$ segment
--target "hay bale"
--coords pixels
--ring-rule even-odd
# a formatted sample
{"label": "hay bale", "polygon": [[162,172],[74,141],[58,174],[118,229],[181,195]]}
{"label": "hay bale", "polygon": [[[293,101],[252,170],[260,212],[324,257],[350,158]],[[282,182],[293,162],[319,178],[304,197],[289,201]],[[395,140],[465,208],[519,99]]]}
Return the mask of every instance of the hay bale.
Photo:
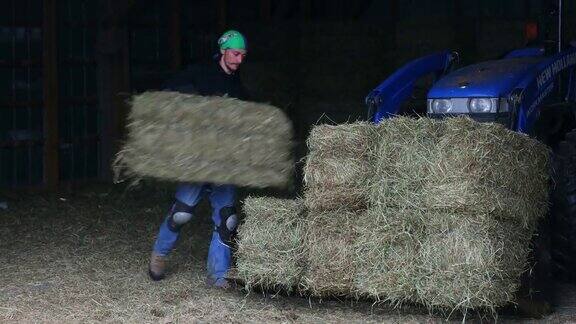
{"label": "hay bale", "polygon": [[277,291],[281,289],[289,291],[298,286],[304,270],[305,251],[303,242],[305,233],[304,223],[305,215],[302,201],[272,198],[256,197],[249,197],[244,201],[243,208],[245,218],[238,230],[237,268],[239,278],[246,282],[246,286],[249,290],[256,285],[266,290]]}
{"label": "hay bale", "polygon": [[376,171],[370,181],[370,214],[378,215],[363,225],[366,229],[357,240],[358,253],[363,259],[356,282],[358,290],[375,298],[388,300],[400,304],[406,301],[419,302],[431,308],[465,309],[472,308],[494,308],[512,301],[519,282],[518,278],[525,269],[530,240],[538,221],[547,212],[548,172],[548,151],[543,145],[525,135],[514,133],[497,124],[481,124],[466,118],[456,118],[440,121],[425,119],[396,118],[382,122],[378,128],[379,139],[373,159]]}
{"label": "hay bale", "polygon": [[[496,308],[512,301],[519,284],[519,277],[526,269],[531,237],[539,220],[547,211],[548,151],[544,146],[526,136],[511,132],[498,125],[481,124],[462,118],[444,120],[395,118],[378,125],[354,125],[353,131],[344,131],[350,126],[326,128],[309,141],[311,152],[306,171],[307,182],[306,201],[319,189],[334,196],[340,193],[347,196],[349,188],[359,188],[367,184],[368,189],[353,199],[362,200],[366,211],[353,213],[346,198],[306,202],[306,206],[324,206],[309,212],[304,245],[306,269],[300,283],[301,290],[317,296],[364,296],[398,305],[417,302],[437,310],[467,310],[471,308]],[[367,164],[365,169],[350,168],[345,162],[348,157]],[[341,174],[349,169],[355,172]]]}
{"label": "hay bale", "polygon": [[467,118],[453,118],[442,121],[427,119],[394,118],[383,122],[378,128],[379,143],[374,151],[375,176],[370,179],[370,204],[379,209],[406,207],[428,210],[450,210],[472,215],[489,214],[496,218],[520,220],[526,227],[547,212],[548,172],[548,151],[544,145],[527,136],[510,131],[500,125],[479,123]]}
{"label": "hay bale", "polygon": [[441,121],[425,118],[417,118],[399,117],[382,121],[377,127],[377,140],[370,160],[373,164],[374,169],[373,174],[368,178],[369,204],[375,208],[381,209],[414,207],[423,208],[421,200],[423,187],[425,186],[440,158],[437,152],[438,141],[443,135],[444,125]]}
{"label": "hay bale", "polygon": [[147,92],[133,98],[131,111],[129,117],[127,141],[118,155],[115,167],[117,173],[124,172],[127,176],[147,177],[184,182],[206,182],[258,187],[279,187],[287,185],[290,180],[293,166],[291,155],[292,125],[282,111],[272,106],[222,97],[207,97],[169,92]]}
{"label": "hay bale", "polygon": [[498,124],[476,122],[468,118],[452,118],[445,121],[446,129],[438,144],[439,163],[432,170],[431,178],[423,192],[426,208],[458,210],[463,212],[486,213],[498,218],[517,220],[528,226],[546,214],[548,207],[548,192],[549,170],[548,164],[549,150],[545,145],[523,134],[511,131]]}
{"label": "hay bale", "polygon": [[513,301],[515,293],[519,286],[519,276],[526,270],[530,239],[536,226],[526,229],[513,222],[497,220],[488,217],[475,219],[463,217],[459,214],[446,212],[423,212],[419,210],[407,209],[402,210],[390,208],[385,214],[369,211],[359,224],[358,233],[354,248],[357,259],[355,285],[358,293],[377,300],[384,300],[396,305],[416,302],[426,306],[430,309],[451,311],[455,309],[463,311],[473,308],[483,308],[494,309]]}
{"label": "hay bale", "polygon": [[453,227],[442,231],[434,230],[422,242],[418,257],[420,268],[416,287],[419,302],[432,309],[462,310],[484,308],[495,312],[495,308],[513,302],[520,283],[520,276],[526,270],[531,236],[534,228],[528,231],[508,220],[498,221],[491,219],[485,219],[481,221],[463,221],[455,222]]}
{"label": "hay bale", "polygon": [[372,299],[386,301],[398,306],[406,302],[414,302],[418,297],[415,285],[415,276],[418,272],[418,262],[417,257],[420,246],[418,239],[424,232],[423,226],[419,221],[419,216],[410,211],[390,208],[385,213],[369,210],[358,222],[355,231],[358,235],[353,248],[355,256],[356,270],[354,281],[355,289],[359,294]]}
{"label": "hay bale", "polygon": [[306,236],[304,242],[307,253],[306,269],[299,287],[304,292],[317,297],[350,296],[354,296],[355,292],[353,280],[355,276],[354,251],[353,246],[356,238],[355,223],[360,216],[353,212],[342,210],[308,215]]}
{"label": "hay bale", "polygon": [[306,207],[313,211],[322,211],[345,208],[352,210],[358,210],[365,209],[368,195],[366,184],[371,172],[371,165],[369,159],[375,128],[373,124],[362,122],[344,124],[335,126],[327,125],[318,125],[313,128],[307,141],[309,151],[304,168],[305,193],[304,194]]}

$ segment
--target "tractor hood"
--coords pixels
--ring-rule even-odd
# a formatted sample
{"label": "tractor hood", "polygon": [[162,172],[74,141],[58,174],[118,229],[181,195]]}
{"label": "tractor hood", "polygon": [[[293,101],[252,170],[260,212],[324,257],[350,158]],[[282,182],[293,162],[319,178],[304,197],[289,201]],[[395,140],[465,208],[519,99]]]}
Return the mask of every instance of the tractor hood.
{"label": "tractor hood", "polygon": [[513,58],[488,61],[464,67],[453,72],[440,79],[430,90],[428,94],[428,98],[457,98],[480,97],[499,97],[507,94],[513,89],[522,78],[531,73],[535,73],[536,65],[546,58],[538,57],[525,57],[523,58]]}

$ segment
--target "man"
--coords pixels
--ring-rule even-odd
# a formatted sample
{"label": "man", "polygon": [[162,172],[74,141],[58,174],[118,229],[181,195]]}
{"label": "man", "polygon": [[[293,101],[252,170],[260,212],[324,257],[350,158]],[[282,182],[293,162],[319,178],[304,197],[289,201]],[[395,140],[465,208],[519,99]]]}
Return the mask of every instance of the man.
{"label": "man", "polygon": [[[163,279],[165,275],[165,259],[175,246],[182,226],[193,218],[195,207],[203,197],[207,196],[211,204],[212,210],[212,219],[215,225],[210,245],[207,263],[209,284],[221,288],[229,288],[229,283],[225,277],[230,267],[231,259],[230,241],[237,227],[237,216],[235,208],[236,188],[231,185],[219,185],[208,183],[187,183],[178,185],[175,197],[175,201],[161,225],[154,245],[149,264],[149,275],[155,281]],[[165,90],[204,95],[227,96],[246,100],[246,93],[237,73],[247,54],[246,41],[242,34],[234,30],[226,31],[219,39],[218,43],[220,51],[216,57],[216,61],[206,65],[199,65],[193,66],[175,76],[165,84]]]}

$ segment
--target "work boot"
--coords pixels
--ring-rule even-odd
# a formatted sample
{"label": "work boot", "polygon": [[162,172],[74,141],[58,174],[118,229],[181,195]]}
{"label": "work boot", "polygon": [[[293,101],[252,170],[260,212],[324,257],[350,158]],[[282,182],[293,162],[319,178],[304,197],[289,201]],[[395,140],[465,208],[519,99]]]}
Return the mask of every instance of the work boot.
{"label": "work boot", "polygon": [[226,278],[219,278],[215,279],[215,278],[209,276],[206,280],[207,286],[215,288],[225,290],[233,290],[237,289],[237,286],[235,282]]}
{"label": "work boot", "polygon": [[166,257],[160,255],[153,251],[150,258],[149,267],[148,272],[151,279],[155,281],[159,281],[165,277]]}

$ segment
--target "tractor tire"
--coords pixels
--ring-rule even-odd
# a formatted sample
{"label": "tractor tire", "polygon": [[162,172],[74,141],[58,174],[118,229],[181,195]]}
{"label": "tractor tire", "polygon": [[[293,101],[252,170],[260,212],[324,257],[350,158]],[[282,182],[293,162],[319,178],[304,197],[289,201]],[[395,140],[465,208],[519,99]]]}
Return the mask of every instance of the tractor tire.
{"label": "tractor tire", "polygon": [[551,195],[551,200],[552,204],[550,213],[551,217],[551,251],[553,262],[553,274],[559,279],[566,281],[574,281],[576,278],[576,128],[565,135],[564,140],[560,141],[555,151],[553,159],[553,187]]}
{"label": "tractor tire", "polygon": [[529,260],[531,270],[522,275],[520,288],[516,296],[516,312],[521,316],[533,318],[541,318],[551,313],[558,302],[557,297],[554,293],[554,279],[569,281],[576,279],[576,144],[576,129],[567,133],[561,140],[554,143],[548,143],[553,149],[551,168],[552,189],[550,196],[551,208],[548,216],[540,221],[536,235],[532,239]]}
{"label": "tractor tire", "polygon": [[553,284],[551,267],[553,262],[551,257],[550,250],[551,241],[550,234],[550,218],[542,218],[538,225],[537,234],[532,238],[531,245],[531,251],[528,257],[529,261],[530,270],[523,273],[520,279],[520,287],[516,294],[516,304],[513,312],[517,315],[529,318],[541,318],[552,313],[554,301],[552,282]]}

